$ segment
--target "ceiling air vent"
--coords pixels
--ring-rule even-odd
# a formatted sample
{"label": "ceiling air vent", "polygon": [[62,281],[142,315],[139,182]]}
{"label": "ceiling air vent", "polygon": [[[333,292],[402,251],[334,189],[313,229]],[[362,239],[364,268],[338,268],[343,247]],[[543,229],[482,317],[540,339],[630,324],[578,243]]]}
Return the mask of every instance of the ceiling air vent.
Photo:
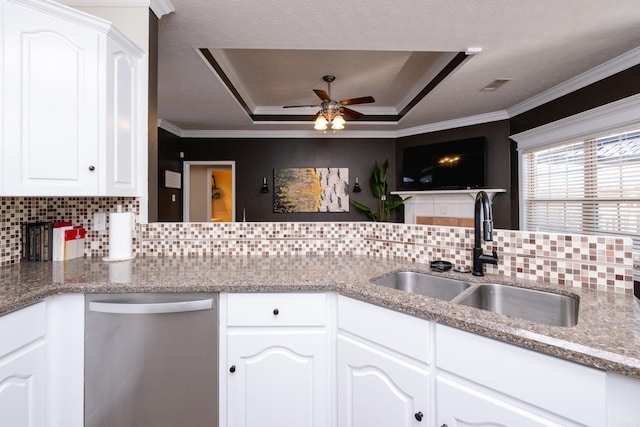
{"label": "ceiling air vent", "polygon": [[481,89],[481,91],[494,91],[512,80],[511,78],[498,78],[500,79],[496,79]]}

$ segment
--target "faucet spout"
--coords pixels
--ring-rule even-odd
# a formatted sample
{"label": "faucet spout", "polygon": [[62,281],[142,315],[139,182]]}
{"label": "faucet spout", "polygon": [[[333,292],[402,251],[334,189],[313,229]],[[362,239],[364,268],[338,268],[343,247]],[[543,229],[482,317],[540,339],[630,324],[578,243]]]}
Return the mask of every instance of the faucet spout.
{"label": "faucet spout", "polygon": [[482,228],[484,232],[483,236],[485,241],[492,241],[493,224],[492,217],[492,210],[491,203],[487,194],[485,191],[480,191],[476,194],[474,209],[474,238],[473,261],[473,269],[472,274],[476,276],[484,276],[483,267],[483,263],[497,264],[498,258],[495,250],[491,255],[483,254],[481,239],[481,222],[480,218],[483,213]]}

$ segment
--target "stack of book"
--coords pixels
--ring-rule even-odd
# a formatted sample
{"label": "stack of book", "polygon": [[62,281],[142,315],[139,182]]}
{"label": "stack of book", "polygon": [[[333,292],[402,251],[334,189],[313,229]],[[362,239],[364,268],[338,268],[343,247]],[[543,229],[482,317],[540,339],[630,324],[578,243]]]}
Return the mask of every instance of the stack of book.
{"label": "stack of book", "polygon": [[22,224],[22,259],[29,261],[56,261],[72,259],[84,256],[84,247],[86,231],[82,226],[73,226],[71,222],[61,221],[59,222],[39,222]]}

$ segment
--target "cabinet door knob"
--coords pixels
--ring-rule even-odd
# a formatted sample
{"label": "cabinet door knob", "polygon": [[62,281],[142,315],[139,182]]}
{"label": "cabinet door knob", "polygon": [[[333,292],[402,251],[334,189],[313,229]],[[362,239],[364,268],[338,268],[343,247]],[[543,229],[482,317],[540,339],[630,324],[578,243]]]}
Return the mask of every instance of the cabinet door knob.
{"label": "cabinet door knob", "polygon": [[234,365],[232,365],[229,370],[232,374],[233,373],[236,371],[236,366]]}
{"label": "cabinet door knob", "polygon": [[279,314],[279,310],[280,309],[276,308],[273,310],[273,314],[275,315],[278,315]]}
{"label": "cabinet door knob", "polygon": [[95,166],[92,165],[88,167],[89,172],[90,171],[94,171],[95,170]]}
{"label": "cabinet door knob", "polygon": [[423,413],[422,412],[418,412],[414,414],[415,419],[418,421],[422,421],[423,417]]}

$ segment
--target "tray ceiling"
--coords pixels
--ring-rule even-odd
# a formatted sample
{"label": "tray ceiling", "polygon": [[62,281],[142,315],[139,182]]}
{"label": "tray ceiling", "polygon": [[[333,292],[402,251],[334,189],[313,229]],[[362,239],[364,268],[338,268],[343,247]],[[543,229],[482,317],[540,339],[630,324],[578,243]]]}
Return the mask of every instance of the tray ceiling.
{"label": "tray ceiling", "polygon": [[[380,0],[357,0],[341,3],[339,14],[318,6],[318,2],[275,0],[264,2],[205,0],[175,0],[175,12],[161,18],[159,24],[158,115],[162,121],[185,131],[308,131],[312,125],[309,117],[315,109],[281,109],[283,105],[314,104],[319,101],[312,89],[328,89],[321,76],[329,74],[337,76],[331,88],[334,100],[372,95],[377,103],[352,107],[366,116],[360,120],[347,122],[346,130],[399,132],[426,125],[507,111],[539,94],[640,47],[640,0],[619,0],[613,3],[592,0],[536,1],[521,0],[472,2],[460,0],[384,2]],[[461,61],[434,84],[433,80],[461,52],[470,48],[480,48],[480,52]],[[494,91],[480,91],[495,79],[509,79],[508,83]],[[418,96],[431,82],[431,86],[423,97]]]}

